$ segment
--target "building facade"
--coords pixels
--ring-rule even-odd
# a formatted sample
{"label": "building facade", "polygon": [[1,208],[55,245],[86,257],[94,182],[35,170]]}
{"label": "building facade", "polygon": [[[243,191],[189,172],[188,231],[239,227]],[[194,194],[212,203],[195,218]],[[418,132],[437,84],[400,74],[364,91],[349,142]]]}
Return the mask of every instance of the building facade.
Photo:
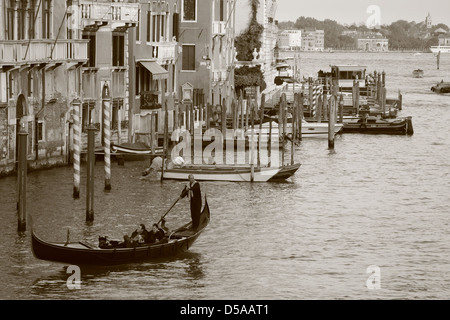
{"label": "building facade", "polygon": [[[231,109],[231,99],[234,95],[234,74],[235,58],[234,37],[236,0],[169,0],[163,1],[115,0],[67,0],[0,0],[0,175],[14,172],[17,155],[17,135],[20,130],[28,132],[28,164],[35,167],[69,163],[73,154],[76,117],[81,133],[81,150],[87,147],[87,127],[92,124],[100,131],[96,136],[96,146],[105,145],[105,130],[109,130],[110,143],[136,142],[136,137],[149,132],[149,116],[156,116],[156,132],[162,133],[165,107],[172,111],[185,103],[199,106],[208,103],[215,105],[225,103],[227,110]],[[111,105],[105,105],[102,95],[107,87]],[[169,113],[169,131],[174,124],[175,112]]]}
{"label": "building facade", "polygon": [[119,143],[122,138],[122,128],[127,128],[129,119],[130,74],[129,61],[130,56],[129,33],[138,24],[139,4],[132,1],[88,1],[80,0],[75,7],[78,11],[79,32],[82,38],[88,41],[88,61],[82,68],[82,108],[81,115],[83,132],[89,124],[95,124],[102,131],[101,140],[102,145],[104,136],[105,108],[102,102],[102,90],[106,84],[110,90],[111,107],[110,118],[112,132]]}
{"label": "building facade", "polygon": [[39,0],[20,1],[0,0],[0,174],[7,174],[15,170],[15,163],[17,159],[17,136],[20,131],[27,133],[27,158],[31,167],[67,162],[70,145],[67,135],[72,121],[72,101],[82,95],[81,80],[81,67],[87,60],[87,41],[79,38],[77,33],[73,32],[73,24],[66,18],[72,14],[65,1]]}
{"label": "building facade", "polygon": [[389,51],[389,40],[385,38],[373,37],[367,37],[365,38],[361,38],[357,39],[357,49],[361,51],[378,52],[385,52]]}
{"label": "building facade", "polygon": [[450,34],[446,35],[439,35],[438,40],[438,45],[443,46],[450,46]]}
{"label": "building facade", "polygon": [[127,31],[136,21],[139,4],[125,1],[96,1],[76,0],[68,1],[46,0],[0,0],[0,173],[8,174],[13,171],[17,157],[17,135],[20,130],[28,133],[28,163],[30,167],[41,167],[70,162],[73,148],[75,112],[81,120],[80,129],[84,131],[89,124],[93,124],[102,130],[103,110],[101,98],[103,85],[107,84],[110,90],[113,107],[112,120],[118,123],[117,119],[124,118],[127,109],[126,98],[128,93],[127,40]]}
{"label": "building facade", "polygon": [[[213,105],[222,105],[225,98],[233,97],[234,87],[234,66],[235,52],[234,45],[235,7],[237,0],[181,0],[180,15],[179,56],[177,64],[178,76],[178,92],[177,97],[180,103],[193,103],[194,106],[206,103]],[[226,99],[225,108],[229,111],[231,103],[230,99]]]}
{"label": "building facade", "polygon": [[324,49],[324,30],[303,30],[302,34],[301,39],[302,46],[301,47],[303,51],[323,51]]}
{"label": "building facade", "polygon": [[278,34],[278,47],[281,49],[300,49],[302,44],[301,39],[302,41],[302,31],[300,30],[284,30]]}
{"label": "building facade", "polygon": [[[155,115],[155,132],[162,132],[164,124],[162,117],[166,106],[168,110],[173,110],[176,97],[179,91],[177,83],[178,75],[177,61],[180,56],[178,43],[181,2],[176,0],[168,1],[140,1],[140,6],[137,26],[129,30],[129,57],[128,61],[130,78],[129,87],[129,141],[135,142],[139,136],[150,134],[149,118]],[[172,119],[169,124],[174,124]]]}

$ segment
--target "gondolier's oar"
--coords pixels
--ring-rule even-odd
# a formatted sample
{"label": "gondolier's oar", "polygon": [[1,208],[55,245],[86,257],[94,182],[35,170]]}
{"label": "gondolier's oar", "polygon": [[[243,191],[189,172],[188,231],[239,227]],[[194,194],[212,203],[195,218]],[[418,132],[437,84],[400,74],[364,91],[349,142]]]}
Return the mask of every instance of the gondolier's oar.
{"label": "gondolier's oar", "polygon": [[187,193],[186,185],[181,194],[172,205],[165,213],[160,219],[157,224],[159,224],[165,217],[176,204],[179,200],[185,197]]}

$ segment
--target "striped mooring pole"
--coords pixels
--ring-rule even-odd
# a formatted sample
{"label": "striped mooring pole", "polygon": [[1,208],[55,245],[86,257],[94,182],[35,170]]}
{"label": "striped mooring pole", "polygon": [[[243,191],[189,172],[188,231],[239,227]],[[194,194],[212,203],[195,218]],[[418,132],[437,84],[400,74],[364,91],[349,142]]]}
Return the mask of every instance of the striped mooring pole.
{"label": "striped mooring pole", "polygon": [[313,86],[313,90],[312,107],[312,117],[315,118],[316,118],[317,110],[317,101],[320,91],[320,86],[316,83],[318,82],[314,82]]}
{"label": "striped mooring pole", "polygon": [[110,140],[110,135],[111,137],[110,128],[110,113],[111,107],[110,90],[107,82],[105,82],[102,91],[102,100],[104,116],[104,153],[105,175],[105,190],[111,190],[111,173]]}
{"label": "striped mooring pole", "polygon": [[72,102],[73,108],[73,116],[74,122],[73,131],[74,137],[73,135],[74,145],[74,157],[73,161],[74,171],[74,179],[73,194],[73,198],[79,198],[80,194],[80,165],[81,143],[81,135],[80,120],[80,116],[81,100],[76,99]]}

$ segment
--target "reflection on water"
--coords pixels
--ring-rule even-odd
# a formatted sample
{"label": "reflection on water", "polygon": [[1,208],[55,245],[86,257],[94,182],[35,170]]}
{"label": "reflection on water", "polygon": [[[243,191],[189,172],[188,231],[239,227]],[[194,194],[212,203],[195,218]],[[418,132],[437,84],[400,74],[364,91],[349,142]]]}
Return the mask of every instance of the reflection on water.
{"label": "reflection on water", "polygon": [[[104,192],[104,173],[102,163],[98,162],[95,169],[94,223],[85,223],[85,189],[82,183],[80,199],[72,199],[73,168],[65,167],[29,174],[27,195],[29,219],[26,233],[17,235],[16,190],[16,177],[0,178],[0,272],[3,276],[0,298],[25,299],[417,299],[449,299],[450,252],[448,248],[450,219],[448,214],[450,186],[449,96],[433,94],[429,88],[446,75],[450,69],[450,57],[441,57],[441,70],[435,70],[434,56],[425,54],[416,57],[408,54],[353,54],[352,63],[366,64],[369,70],[386,70],[389,96],[395,96],[400,88],[403,94],[404,115],[412,116],[415,133],[412,137],[402,136],[343,134],[336,138],[334,151],[329,151],[326,139],[305,139],[295,149],[295,161],[303,164],[294,177],[283,183],[259,183],[205,182],[201,184],[203,193],[207,194],[212,216],[211,224],[187,252],[175,258],[150,262],[104,267],[81,266],[81,290],[68,290],[67,285],[67,265],[38,260],[32,255],[30,235],[31,224],[43,239],[50,241],[66,241],[68,228],[72,240],[84,239],[95,242],[100,234],[119,239],[133,231],[138,223],[153,224],[170,207],[182,190],[184,183],[175,181],[139,180],[141,172],[148,165],[147,161],[126,162],[124,166],[112,165],[111,192]],[[348,54],[305,54],[301,58],[301,73],[309,75],[334,63],[348,63]],[[182,199],[167,215],[168,228],[175,228],[190,219],[187,199]],[[367,290],[367,268],[371,264],[381,268],[381,290]],[[412,78],[412,64],[419,64],[427,76],[421,79]],[[290,148],[286,148],[286,159],[290,159]]]}

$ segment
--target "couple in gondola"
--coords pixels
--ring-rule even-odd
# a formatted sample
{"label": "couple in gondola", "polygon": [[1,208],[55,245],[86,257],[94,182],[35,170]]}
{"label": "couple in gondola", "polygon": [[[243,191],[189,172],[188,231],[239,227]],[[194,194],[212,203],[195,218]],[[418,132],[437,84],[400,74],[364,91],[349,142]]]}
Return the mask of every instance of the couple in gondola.
{"label": "couple in gondola", "polygon": [[[165,221],[164,217],[161,217],[161,228],[158,223],[153,224],[151,231],[147,231],[144,224],[140,224],[136,230],[130,236],[126,235],[124,236],[124,240],[127,247],[132,247],[136,245],[157,243],[164,239],[168,232],[168,229],[165,225]],[[189,176],[189,182],[183,190],[179,198],[179,200],[188,196],[189,198],[192,223],[192,228],[194,231],[198,229],[202,205],[200,185],[191,173]]]}
{"label": "couple in gondola", "polygon": [[124,237],[124,242],[127,247],[132,247],[136,245],[149,244],[157,243],[164,239],[166,235],[166,230],[169,230],[165,226],[165,220],[162,220],[161,228],[157,223],[153,224],[151,231],[146,230],[145,224],[140,224],[136,230],[130,236],[126,235]]}

